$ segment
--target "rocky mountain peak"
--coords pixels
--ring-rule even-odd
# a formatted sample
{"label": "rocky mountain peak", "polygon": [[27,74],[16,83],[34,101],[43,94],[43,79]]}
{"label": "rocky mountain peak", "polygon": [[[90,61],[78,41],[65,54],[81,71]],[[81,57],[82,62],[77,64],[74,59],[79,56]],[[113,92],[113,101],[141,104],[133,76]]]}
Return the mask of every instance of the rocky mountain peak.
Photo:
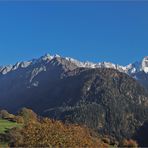
{"label": "rocky mountain peak", "polygon": [[148,73],[148,56],[147,56],[143,58],[141,65],[141,69],[146,73]]}
{"label": "rocky mountain peak", "polygon": [[109,62],[101,62],[95,63],[87,61],[82,62],[82,61],[77,60],[70,57],[60,57],[62,56],[55,54],[57,55],[51,55],[47,53],[47,54],[44,55],[37,59],[29,60],[31,61],[18,62],[14,65],[2,66],[0,68],[0,73],[3,74],[7,74],[7,73],[18,69],[19,68],[25,68],[36,63],[49,62],[53,63],[57,62],[65,65],[65,63],[68,70],[68,67],[71,67],[71,65],[76,65],[73,67],[78,68],[80,67],[85,68],[108,68],[115,69],[121,72],[128,73],[126,74],[132,75],[142,71],[143,72],[147,74],[148,72],[148,56],[145,56],[142,61],[138,62],[135,62],[126,66],[124,66],[116,64]]}

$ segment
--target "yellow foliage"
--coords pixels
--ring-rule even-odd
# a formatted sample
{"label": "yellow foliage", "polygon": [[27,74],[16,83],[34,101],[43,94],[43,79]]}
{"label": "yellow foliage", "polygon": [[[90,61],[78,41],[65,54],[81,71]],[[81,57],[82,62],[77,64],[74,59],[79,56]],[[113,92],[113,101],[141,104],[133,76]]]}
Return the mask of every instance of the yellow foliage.
{"label": "yellow foliage", "polygon": [[99,147],[109,147],[109,145],[104,143],[96,138],[92,137],[89,132],[89,130],[80,126],[76,125],[66,125],[59,121],[56,121],[48,119],[43,119],[42,121],[38,122],[31,122],[29,123],[23,128],[18,131],[17,132],[21,133],[21,137],[19,136],[16,138],[15,135],[16,135],[16,131],[15,131],[13,136],[15,137],[11,139],[15,139],[10,145],[14,147],[94,147],[92,148]]}
{"label": "yellow foliage", "polygon": [[137,148],[138,146],[137,142],[131,139],[127,140],[128,139],[124,139],[121,143],[121,146],[124,147],[128,147]]}

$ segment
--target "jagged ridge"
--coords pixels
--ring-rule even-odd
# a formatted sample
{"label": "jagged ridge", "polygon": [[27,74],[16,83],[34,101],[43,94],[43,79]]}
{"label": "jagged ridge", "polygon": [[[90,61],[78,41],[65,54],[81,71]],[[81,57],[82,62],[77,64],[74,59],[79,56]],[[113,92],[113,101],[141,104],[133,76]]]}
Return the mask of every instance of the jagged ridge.
{"label": "jagged ridge", "polygon": [[90,68],[110,68],[119,70],[120,72],[124,72],[128,74],[133,74],[142,71],[146,73],[148,73],[148,56],[144,57],[142,61],[138,62],[135,62],[126,66],[118,65],[119,64],[114,64],[110,62],[92,63],[94,62],[82,62],[72,58],[68,57],[62,57],[58,55],[52,56],[50,54],[46,54],[46,55],[41,57],[38,59],[34,59],[30,61],[23,62],[19,62],[14,65],[1,66],[0,68],[0,72],[1,74],[5,74],[9,72],[13,71],[21,67],[21,68],[25,68],[38,62],[42,60],[47,61],[49,62],[55,58],[63,58],[68,61],[74,63],[77,67]]}

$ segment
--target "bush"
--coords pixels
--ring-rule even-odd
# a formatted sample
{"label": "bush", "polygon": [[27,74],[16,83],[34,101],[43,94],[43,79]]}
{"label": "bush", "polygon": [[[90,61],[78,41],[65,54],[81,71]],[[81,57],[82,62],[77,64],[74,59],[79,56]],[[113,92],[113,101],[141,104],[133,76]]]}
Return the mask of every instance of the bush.
{"label": "bush", "polygon": [[15,116],[15,120],[17,123],[24,124],[24,118],[21,116]]}
{"label": "bush", "polygon": [[11,114],[7,111],[5,110],[1,110],[0,113],[0,118],[5,119],[12,121],[14,121],[15,115]]}
{"label": "bush", "polygon": [[102,141],[105,143],[110,144],[110,139],[106,137],[105,137],[101,139],[103,140]]}
{"label": "bush", "polygon": [[138,146],[137,142],[131,139],[127,140],[128,139],[124,139],[121,143],[120,146],[123,147],[128,147],[137,148]]}
{"label": "bush", "polygon": [[[22,108],[19,112],[18,114],[19,118],[21,116],[22,117],[24,121],[22,122],[27,123],[31,121],[36,121],[37,119],[37,114],[35,113],[30,109],[26,108]],[[21,118],[21,120],[22,120],[22,119]]]}

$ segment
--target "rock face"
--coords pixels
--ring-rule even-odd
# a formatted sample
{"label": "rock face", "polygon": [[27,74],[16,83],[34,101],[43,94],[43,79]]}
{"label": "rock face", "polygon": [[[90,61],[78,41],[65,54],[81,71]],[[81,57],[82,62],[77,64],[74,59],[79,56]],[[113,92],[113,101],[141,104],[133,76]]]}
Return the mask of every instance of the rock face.
{"label": "rock face", "polygon": [[148,73],[148,56],[146,57],[142,60],[142,68],[145,73]]}
{"label": "rock face", "polygon": [[[120,139],[125,137],[130,138],[135,135],[137,130],[148,120],[148,96],[146,91],[137,81],[141,82],[143,85],[147,86],[147,81],[142,79],[146,77],[147,80],[147,74],[144,70],[138,69],[137,64],[128,66],[127,69],[131,69],[131,72],[125,72],[126,69],[116,65],[115,68],[112,64],[102,63],[103,66],[97,68],[89,63],[83,63],[67,58],[63,58],[57,55],[53,56],[46,55],[39,59],[28,62],[17,63],[16,65],[12,65],[0,68],[0,107],[12,112],[16,112],[20,108],[25,107],[30,108],[41,115],[63,120],[64,121],[75,123],[84,124],[100,133],[110,135]],[[137,69],[133,70],[134,65]]]}
{"label": "rock face", "polygon": [[148,56],[144,58],[139,65],[140,65],[139,71],[138,69],[137,72],[133,73],[131,73],[129,74],[139,82],[148,90]]}
{"label": "rock face", "polygon": [[143,71],[139,71],[141,72],[138,72],[134,74],[130,75],[137,80],[140,84],[144,86],[147,90],[148,92],[148,74]]}
{"label": "rock face", "polygon": [[[60,94],[52,94],[52,89],[56,86],[58,81],[62,78],[66,72],[74,69],[78,67],[72,63],[67,61],[63,58],[60,58],[56,56],[54,58],[50,60],[44,57],[40,59],[36,60],[32,62],[28,66],[22,67],[21,64],[18,64],[17,68],[13,69],[9,70],[11,69],[6,68],[2,70],[2,73],[0,73],[0,106],[1,108],[5,108],[13,112],[19,110],[17,109],[23,106],[27,107],[31,106],[32,107],[38,112],[40,111],[40,107],[39,104],[42,104],[45,109],[47,106],[46,102],[43,101],[46,100],[50,98]],[[5,69],[7,69],[7,73],[4,74]],[[12,66],[13,68],[16,66]],[[54,96],[49,95],[51,94]]]}

